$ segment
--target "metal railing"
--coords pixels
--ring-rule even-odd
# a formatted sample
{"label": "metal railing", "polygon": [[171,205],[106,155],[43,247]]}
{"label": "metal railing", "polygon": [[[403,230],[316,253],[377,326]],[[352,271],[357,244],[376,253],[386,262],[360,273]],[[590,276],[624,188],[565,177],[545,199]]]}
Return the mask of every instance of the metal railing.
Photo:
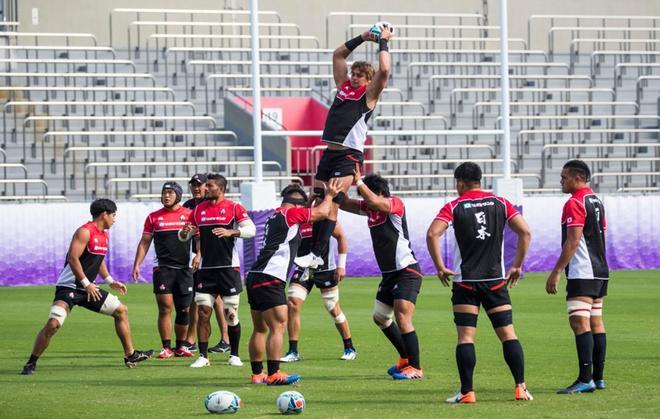
{"label": "metal railing", "polygon": [[[127,66],[136,73],[136,66],[131,60],[111,59],[58,59],[10,58],[0,58],[0,64],[8,64],[10,73],[12,65],[25,64],[26,70],[30,72],[31,63],[35,65],[34,72],[40,72],[39,66],[43,64],[45,72],[57,72],[57,66],[62,65],[67,67],[68,72],[79,71],[81,68],[87,71],[87,66],[91,65],[98,66],[103,66],[103,72],[108,73],[110,66],[115,73],[118,66]],[[52,65],[52,69],[48,68]]]}
{"label": "metal railing", "polygon": [[91,33],[63,33],[35,32],[10,32],[0,31],[0,37],[13,38],[33,38],[35,46],[39,46],[39,38],[64,38],[67,46],[71,44],[71,40],[76,39],[83,39],[90,40],[93,46],[98,46],[98,42],[96,36]]}
{"label": "metal railing", "polygon": [[86,47],[76,46],[41,46],[19,45],[0,45],[0,51],[7,51],[5,54],[5,58],[15,58],[11,55],[11,51],[25,51],[25,58],[29,58],[29,52],[35,52],[35,58],[44,58],[39,56],[40,51],[52,52],[52,58],[69,58],[69,53],[74,52],[83,52],[85,59],[91,58],[88,56],[92,54],[94,59],[99,59],[98,55],[101,53],[109,53],[113,59],[116,59],[116,53],[114,49],[110,47],[102,47],[90,46]]}
{"label": "metal railing", "polygon": [[[655,120],[657,124],[660,120],[660,115],[639,115],[589,114],[584,115],[511,115],[512,126],[517,120],[521,125],[516,128],[528,130],[540,128],[555,129],[575,128],[582,129],[586,129],[592,127],[598,127],[602,126],[602,121],[606,122],[604,128],[611,129],[616,128],[617,121],[621,120],[626,121],[631,119],[634,123],[634,128],[640,128],[641,120]],[[495,122],[493,128],[498,129],[503,118],[500,115]],[[567,127],[568,123],[572,121],[577,121],[578,127]],[[549,126],[544,126],[545,121]]]}
{"label": "metal railing", "polygon": [[618,60],[627,63],[632,62],[632,57],[637,58],[639,63],[655,63],[660,55],[660,51],[615,51],[599,50],[591,53],[590,60],[590,73],[593,79],[595,79],[596,75],[600,74],[601,63],[605,61],[609,56],[613,60],[612,65],[615,66],[619,64]]}

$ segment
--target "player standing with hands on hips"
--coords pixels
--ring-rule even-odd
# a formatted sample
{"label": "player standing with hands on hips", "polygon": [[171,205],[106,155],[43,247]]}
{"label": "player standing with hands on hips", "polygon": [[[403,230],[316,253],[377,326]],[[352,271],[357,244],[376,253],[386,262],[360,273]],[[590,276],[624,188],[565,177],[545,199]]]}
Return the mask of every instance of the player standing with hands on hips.
{"label": "player standing with hands on hips", "polygon": [[[337,94],[329,110],[321,140],[328,144],[319,163],[314,183],[314,194],[322,200],[329,181],[333,179],[339,179],[341,186],[340,193],[334,198],[329,218],[313,224],[312,246],[311,252],[303,256],[295,258],[295,264],[302,268],[316,268],[324,264],[323,256],[327,253],[326,249],[337,222],[338,211],[352,183],[355,164],[362,165],[364,159],[363,152],[367,136],[367,124],[383,90],[386,86],[390,75],[391,61],[388,44],[392,37],[393,26],[387,22],[379,22],[369,30],[339,46],[333,53],[333,74],[337,89]],[[351,66],[350,76],[347,70],[347,57],[366,40],[379,43],[378,57],[379,67],[376,72],[371,63],[363,61],[355,61]]]}

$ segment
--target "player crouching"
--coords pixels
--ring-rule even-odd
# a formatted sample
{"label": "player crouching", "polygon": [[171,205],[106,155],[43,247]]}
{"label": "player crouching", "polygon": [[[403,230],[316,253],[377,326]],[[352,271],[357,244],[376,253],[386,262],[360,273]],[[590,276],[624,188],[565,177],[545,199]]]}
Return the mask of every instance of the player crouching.
{"label": "player crouching", "polygon": [[106,199],[98,199],[91,204],[90,211],[93,219],[76,230],[68,251],[65,266],[59,276],[56,286],[55,296],[48,320],[36,337],[31,356],[21,372],[24,376],[34,373],[38,359],[48,347],[51,339],[61,327],[71,310],[77,305],[92,311],[114,317],[116,332],[125,351],[124,364],[130,368],[135,367],[137,363],[148,359],[154,351],[139,351],[134,349],[131,336],[127,307],[121,303],[117,297],[96,286],[93,281],[99,273],[110,287],[125,296],[127,289],[123,283],[113,280],[109,273],[104,260],[108,250],[109,238],[106,230],[111,228],[115,221],[117,207],[113,201]]}

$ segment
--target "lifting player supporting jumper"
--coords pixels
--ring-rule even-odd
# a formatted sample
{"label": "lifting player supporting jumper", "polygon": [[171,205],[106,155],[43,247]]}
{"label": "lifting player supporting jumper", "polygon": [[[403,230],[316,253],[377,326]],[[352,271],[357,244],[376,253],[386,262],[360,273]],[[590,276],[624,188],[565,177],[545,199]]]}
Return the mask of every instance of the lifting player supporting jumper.
{"label": "lifting player supporting jumper", "polygon": [[[280,371],[279,367],[284,333],[287,323],[287,301],[285,291],[286,280],[301,240],[299,233],[300,225],[312,223],[326,218],[330,213],[333,200],[341,189],[339,179],[334,179],[329,182],[324,199],[321,204],[313,208],[306,207],[307,195],[299,185],[289,185],[281,191],[282,202],[266,222],[262,248],[246,278],[246,288],[254,327],[249,346],[252,373],[251,380],[252,384],[285,385],[291,384],[301,379],[298,374],[289,375]],[[267,356],[267,376],[263,371],[263,355]]]}
{"label": "lifting player supporting jumper", "polygon": [[104,260],[108,250],[109,238],[106,231],[114,225],[117,208],[115,203],[108,199],[97,199],[91,205],[90,210],[93,220],[77,229],[72,239],[67,255],[65,265],[59,276],[56,286],[55,297],[50,310],[49,319],[36,337],[31,356],[21,372],[24,376],[34,373],[38,359],[48,347],[51,339],[60,328],[71,311],[77,305],[92,311],[114,317],[116,331],[124,350],[124,364],[130,368],[150,357],[153,351],[138,351],[133,348],[127,308],[117,297],[98,287],[93,282],[99,273],[111,288],[123,295],[127,294],[127,288],[122,282],[114,281],[109,273]]}
{"label": "lifting player supporting jumper", "polygon": [[[530,229],[521,214],[505,199],[480,190],[481,168],[475,163],[467,162],[458,166],[453,173],[459,198],[446,204],[439,212],[427,231],[427,246],[436,268],[438,276],[444,286],[448,286],[449,277],[453,275],[452,298],[454,320],[458,334],[458,342],[456,348],[456,359],[462,388],[453,396],[445,401],[449,403],[476,403],[476,397],[473,387],[473,373],[476,362],[474,343],[476,335],[479,306],[483,306],[502,345],[504,358],[510,369],[515,383],[514,396],[515,400],[533,400],[532,396],[527,390],[524,378],[524,359],[522,347],[515,333],[512,321],[512,306],[507,287],[513,287],[522,273],[521,268],[531,240]],[[446,267],[442,258],[439,239],[446,231],[452,224],[457,244],[453,272]],[[504,230],[507,223],[518,237],[514,261],[508,272],[504,272],[503,250]]]}
{"label": "lifting player supporting jumper", "polygon": [[579,364],[579,374],[577,380],[571,385],[558,391],[559,394],[579,393],[605,389],[604,370],[606,347],[606,333],[602,317],[603,301],[607,293],[609,278],[609,270],[606,258],[605,233],[606,227],[605,209],[602,202],[589,187],[590,170],[585,162],[578,160],[571,160],[565,164],[561,173],[562,192],[571,194],[571,198],[564,205],[562,217],[562,251],[546,283],[546,291],[550,294],[556,294],[561,272],[565,269],[567,281],[566,292],[567,308],[570,326],[574,332]]}
{"label": "lifting player supporting jumper", "polygon": [[421,288],[422,276],[409,239],[405,208],[402,200],[390,195],[388,181],[378,175],[368,175],[362,181],[358,163],[354,168],[354,176],[357,183],[357,190],[364,200],[346,199],[342,205],[343,210],[368,217],[368,225],[377,262],[382,274],[382,280],[379,285],[374,307],[373,319],[399,353],[400,358],[396,365],[389,368],[387,372],[396,380],[417,379],[424,378],[420,362],[418,338],[412,322],[417,297]]}
{"label": "lifting player supporting jumper", "polygon": [[[387,84],[390,72],[391,58],[388,49],[388,41],[392,38],[391,25],[382,23],[377,35],[372,31],[367,31],[339,46],[333,53],[333,74],[337,89],[337,94],[329,110],[321,140],[328,144],[319,163],[314,183],[314,193],[323,198],[324,188],[330,179],[337,179],[341,181],[341,191],[334,200],[329,219],[313,224],[312,248],[310,253],[295,259],[296,265],[303,268],[314,268],[325,263],[320,255],[324,255],[336,223],[338,211],[353,181],[353,168],[356,163],[361,165],[364,159],[363,152],[367,134],[367,123],[372,114],[381,93]],[[366,40],[378,42],[380,47],[378,52],[379,68],[375,71],[370,63],[362,61],[352,63],[350,76],[347,70],[347,57]]]}

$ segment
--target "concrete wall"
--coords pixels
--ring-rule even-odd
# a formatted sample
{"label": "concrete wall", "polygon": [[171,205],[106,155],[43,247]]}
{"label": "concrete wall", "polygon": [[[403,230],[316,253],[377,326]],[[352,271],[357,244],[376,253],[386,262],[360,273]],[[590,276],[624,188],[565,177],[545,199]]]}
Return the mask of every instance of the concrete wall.
{"label": "concrete wall", "polygon": [[[96,34],[101,45],[109,45],[109,14],[112,9],[122,7],[216,9],[222,7],[238,9],[248,9],[248,0],[242,0],[137,0],[21,0],[18,5],[21,31],[62,32],[88,32]],[[325,44],[326,17],[330,11],[357,11],[451,13],[487,13],[490,25],[498,25],[498,0],[465,0],[461,1],[437,0],[411,0],[392,2],[376,2],[365,0],[309,0],[305,1],[285,0],[260,0],[260,9],[278,11],[284,22],[296,23],[301,27],[303,35],[315,35]],[[617,0],[509,0],[509,29],[511,37],[527,38],[527,18],[533,14],[586,14],[660,16],[660,0],[633,0],[628,2]],[[129,19],[117,20],[115,27],[122,29],[114,32],[115,46],[124,46],[126,41],[126,29]],[[331,46],[342,41],[345,23],[340,29],[332,28]],[[532,44],[534,48],[545,47],[545,30],[539,29],[531,38],[544,44]],[[39,21],[37,25],[32,24],[32,8],[38,8]],[[357,18],[359,23],[370,18]],[[397,19],[392,19],[395,24]]]}

